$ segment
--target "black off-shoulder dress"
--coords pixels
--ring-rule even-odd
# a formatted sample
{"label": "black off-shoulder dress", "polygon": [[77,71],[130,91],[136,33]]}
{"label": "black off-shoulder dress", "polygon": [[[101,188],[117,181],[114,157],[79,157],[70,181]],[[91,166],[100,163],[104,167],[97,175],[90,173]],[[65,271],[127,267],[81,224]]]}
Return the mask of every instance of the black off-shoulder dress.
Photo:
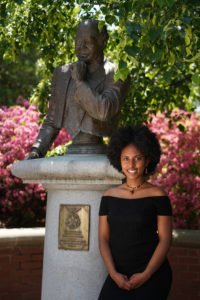
{"label": "black off-shoulder dress", "polygon": [[[167,196],[155,196],[132,199],[114,197],[112,196],[103,196],[100,205],[99,215],[107,215],[110,231],[110,247],[112,255],[117,271],[128,276],[129,277],[135,273],[144,271],[156,248],[159,240],[157,230],[157,215],[172,215],[172,211],[170,201]],[[99,295],[99,300],[124,300],[128,299],[133,300],[166,300],[171,286],[172,278],[172,272],[168,260],[166,259],[158,270],[152,275],[150,279],[139,288],[128,291],[119,288],[109,275],[108,276]]]}

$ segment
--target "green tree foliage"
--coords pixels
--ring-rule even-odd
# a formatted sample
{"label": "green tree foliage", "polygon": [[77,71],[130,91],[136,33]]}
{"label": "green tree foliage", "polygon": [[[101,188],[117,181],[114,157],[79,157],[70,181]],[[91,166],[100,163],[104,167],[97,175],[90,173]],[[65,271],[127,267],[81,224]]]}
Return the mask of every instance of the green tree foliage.
{"label": "green tree foliage", "polygon": [[53,70],[56,66],[75,60],[74,49],[74,34],[77,21],[75,17],[77,10],[74,3],[69,1],[64,2],[60,0],[49,0],[47,1],[39,0],[40,1],[32,0],[25,1],[21,0],[15,1],[11,0],[2,0],[0,6],[0,56],[5,60],[17,61],[20,57],[21,51],[31,54],[39,53],[39,57],[43,63],[42,68],[42,78],[38,85],[34,88],[32,100],[37,100],[41,112],[44,114],[50,91],[50,82]]}
{"label": "green tree foliage", "polygon": [[38,72],[37,67],[37,63],[38,59],[37,55],[33,55],[29,54],[21,53],[16,61],[14,62],[9,59],[4,59],[0,58],[0,105],[10,106],[16,103],[17,98],[21,95],[25,98],[29,98],[32,93],[34,88],[39,82],[41,78],[40,74]]}
{"label": "green tree foliage", "polygon": [[104,0],[80,0],[74,1],[52,0],[2,0],[0,6],[1,10],[0,33],[0,55],[5,59],[17,59],[22,48],[24,52],[32,53],[38,51],[40,56],[44,63],[43,71],[44,76],[34,91],[34,98],[40,98],[40,108],[43,112],[48,97],[49,83],[53,69],[58,65],[75,61],[74,43],[75,28],[81,20],[93,17],[100,19],[99,29],[106,23],[110,32],[109,44],[106,50],[108,55],[116,64],[116,78],[125,79],[129,72],[132,82],[130,94],[122,113],[122,123],[132,123],[145,120],[146,116],[145,111],[154,112],[166,109],[170,111],[176,106],[187,109],[192,109],[195,102],[199,101],[200,89],[200,9],[199,0],[190,1],[186,0]]}

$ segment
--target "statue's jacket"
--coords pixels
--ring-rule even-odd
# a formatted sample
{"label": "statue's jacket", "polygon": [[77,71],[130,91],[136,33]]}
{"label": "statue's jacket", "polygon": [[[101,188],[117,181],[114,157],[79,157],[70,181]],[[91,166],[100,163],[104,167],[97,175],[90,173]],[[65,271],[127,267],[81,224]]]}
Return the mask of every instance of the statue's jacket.
{"label": "statue's jacket", "polygon": [[71,76],[70,65],[64,65],[55,69],[53,75],[51,91],[51,96],[47,116],[41,128],[33,147],[38,149],[42,156],[44,156],[62,127],[66,128],[67,132],[71,135],[72,139],[81,131],[82,132],[97,136],[110,136],[114,130],[116,130],[119,119],[120,111],[128,92],[129,86],[129,78],[124,82],[119,79],[116,83],[114,80],[114,65],[105,59],[104,63],[96,70],[76,86],[74,81]]}

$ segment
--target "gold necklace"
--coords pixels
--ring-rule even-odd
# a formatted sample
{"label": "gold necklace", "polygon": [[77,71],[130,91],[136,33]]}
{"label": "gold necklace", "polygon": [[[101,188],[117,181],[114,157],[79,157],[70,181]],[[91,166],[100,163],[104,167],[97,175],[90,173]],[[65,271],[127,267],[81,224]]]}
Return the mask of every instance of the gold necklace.
{"label": "gold necklace", "polygon": [[141,187],[145,182],[146,181],[143,182],[137,186],[131,187],[133,186],[128,185],[127,181],[126,184],[127,186],[130,190],[131,188],[130,193],[134,194],[134,190],[135,190]]}

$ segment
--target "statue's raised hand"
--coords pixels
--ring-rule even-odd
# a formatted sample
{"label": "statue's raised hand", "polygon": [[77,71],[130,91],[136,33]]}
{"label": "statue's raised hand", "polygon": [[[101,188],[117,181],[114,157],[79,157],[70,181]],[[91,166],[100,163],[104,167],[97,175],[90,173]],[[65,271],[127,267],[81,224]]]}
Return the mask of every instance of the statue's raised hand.
{"label": "statue's raised hand", "polygon": [[86,63],[83,61],[78,61],[76,62],[72,64],[71,64],[70,68],[72,77],[75,81],[83,81],[86,75]]}

